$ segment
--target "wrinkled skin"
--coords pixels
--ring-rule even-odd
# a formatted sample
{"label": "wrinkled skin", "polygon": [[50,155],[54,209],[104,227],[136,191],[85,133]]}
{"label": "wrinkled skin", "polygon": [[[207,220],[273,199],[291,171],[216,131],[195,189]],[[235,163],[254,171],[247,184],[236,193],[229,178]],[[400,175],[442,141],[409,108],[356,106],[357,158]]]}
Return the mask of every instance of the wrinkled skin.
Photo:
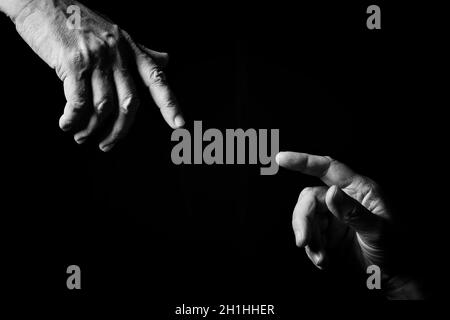
{"label": "wrinkled skin", "polygon": [[166,122],[174,129],[184,125],[184,121],[173,94],[167,84],[164,74],[161,69],[167,62],[167,54],[153,51],[135,43],[127,33],[116,25],[92,11],[76,1],[68,0],[32,0],[24,5],[13,20],[19,33],[27,43],[57,74],[64,84],[64,91],[67,102],[59,122],[61,129],[73,132],[76,143],[82,143],[101,127],[105,134],[99,145],[101,150],[108,151],[124,137],[132,124],[141,100],[136,89],[136,83],[141,80],[149,89]]}
{"label": "wrinkled skin", "polygon": [[308,257],[319,269],[339,265],[355,265],[361,270],[365,272],[368,266],[375,265],[381,269],[382,288],[386,296],[391,299],[424,299],[422,290],[414,280],[393,271],[389,260],[390,236],[394,228],[392,221],[392,214],[377,184],[369,178],[356,173],[344,164],[328,157],[292,152],[280,152],[276,158],[277,163],[282,167],[320,178],[326,186],[308,187],[301,191],[292,216],[292,223],[297,247],[304,247]]}
{"label": "wrinkled skin", "polygon": [[306,188],[301,192],[296,206],[294,210],[292,223],[298,247],[305,247],[308,257],[317,267],[322,268],[326,266],[328,262],[330,251],[337,250],[341,247],[350,248],[352,252],[348,254],[353,256],[363,268],[376,263],[382,269],[385,265],[385,246],[384,242],[387,230],[390,223],[391,215],[380,193],[378,185],[370,179],[355,173],[345,165],[331,158],[291,152],[282,152],[277,155],[277,160],[280,166],[318,177],[328,186],[310,187]]}

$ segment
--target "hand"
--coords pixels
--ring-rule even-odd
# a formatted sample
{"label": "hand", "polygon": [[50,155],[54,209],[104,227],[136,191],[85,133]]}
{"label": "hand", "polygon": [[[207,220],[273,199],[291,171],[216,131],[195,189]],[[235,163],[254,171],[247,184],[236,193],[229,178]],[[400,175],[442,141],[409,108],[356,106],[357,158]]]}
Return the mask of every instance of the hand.
{"label": "hand", "polygon": [[[82,143],[102,126],[107,133],[99,145],[101,150],[108,151],[124,137],[132,124],[140,101],[135,85],[137,81],[142,81],[149,88],[151,95],[169,126],[176,128],[183,126],[184,121],[173,94],[167,84],[165,76],[161,69],[167,62],[167,54],[153,51],[135,43],[129,35],[117,26],[76,1],[68,0],[31,0],[12,18],[20,35],[30,46],[48,65],[56,70],[58,76],[64,83],[64,91],[67,102],[59,123],[62,130],[73,132],[76,143]],[[70,16],[78,14],[79,9],[79,17]]]}
{"label": "hand", "polygon": [[335,263],[355,264],[365,272],[369,265],[377,265],[381,271],[382,288],[388,299],[424,299],[425,295],[423,290],[416,280],[393,270],[392,261],[388,261],[388,252],[392,230],[392,218],[391,213],[376,183],[367,177],[357,174],[344,164],[328,157],[291,152],[280,152],[276,158],[277,163],[282,167],[320,178],[326,186],[305,188],[300,194],[293,213],[292,224],[297,246],[304,247],[309,259],[320,269]]}
{"label": "hand", "polygon": [[305,188],[300,194],[293,213],[292,222],[297,246],[304,247],[309,258],[317,267],[322,269],[327,266],[332,258],[338,256],[341,262],[344,255],[346,259],[353,259],[365,270],[367,266],[375,264],[383,270],[386,265],[386,249],[385,242],[390,224],[391,215],[376,183],[367,177],[357,174],[345,165],[328,157],[290,152],[280,152],[276,158],[278,164],[285,168],[297,171],[320,178],[327,186]]}

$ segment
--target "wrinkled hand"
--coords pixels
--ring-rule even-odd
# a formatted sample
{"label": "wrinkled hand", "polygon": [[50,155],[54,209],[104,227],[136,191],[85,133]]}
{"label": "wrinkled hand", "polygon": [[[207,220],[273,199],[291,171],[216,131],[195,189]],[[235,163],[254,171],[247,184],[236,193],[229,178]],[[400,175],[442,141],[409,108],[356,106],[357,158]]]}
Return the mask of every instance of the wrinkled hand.
{"label": "wrinkled hand", "polygon": [[277,163],[282,167],[320,178],[326,186],[310,187],[304,189],[300,194],[292,216],[292,224],[297,246],[304,247],[309,259],[320,269],[332,265],[340,264],[341,266],[356,265],[362,271],[366,271],[368,266],[375,265],[381,269],[382,288],[387,298],[392,299],[424,299],[426,295],[421,283],[402,272],[393,266],[388,249],[392,249],[391,239],[393,232],[392,215],[380,190],[379,186],[370,178],[357,174],[344,164],[328,157],[292,152],[280,152],[276,158]]}
{"label": "wrinkled hand", "polygon": [[[64,83],[64,91],[67,102],[59,123],[62,130],[73,132],[76,143],[82,143],[101,127],[105,132],[105,136],[99,145],[101,150],[108,151],[124,137],[131,126],[140,102],[136,87],[136,81],[142,81],[149,89],[166,122],[173,128],[183,126],[184,121],[173,94],[167,84],[164,74],[161,69],[167,62],[167,54],[150,50],[134,42],[126,32],[76,1],[68,0],[31,0],[13,19],[20,35],[45,62],[56,70],[58,76]],[[73,15],[78,13],[74,8],[79,10],[79,19]]]}
{"label": "wrinkled hand", "polygon": [[385,241],[391,217],[382,196],[376,183],[367,177],[357,174],[345,165],[328,157],[290,152],[280,152],[276,158],[279,165],[285,168],[297,171],[320,178],[328,186],[311,187],[305,188],[300,194],[293,213],[292,222],[296,243],[300,247],[304,247],[309,258],[317,267],[322,268],[328,265],[332,257],[355,259],[358,264],[366,270],[367,266],[375,264],[383,270],[386,263],[386,250]]}

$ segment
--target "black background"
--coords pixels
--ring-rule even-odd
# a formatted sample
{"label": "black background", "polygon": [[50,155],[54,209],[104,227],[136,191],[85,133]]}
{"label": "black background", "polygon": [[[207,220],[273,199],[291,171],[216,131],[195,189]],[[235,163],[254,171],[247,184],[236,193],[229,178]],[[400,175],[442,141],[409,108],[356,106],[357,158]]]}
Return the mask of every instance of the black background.
{"label": "black background", "polygon": [[[100,153],[95,141],[79,147],[70,135],[59,130],[58,121],[65,102],[61,83],[53,71],[33,53],[17,34],[8,18],[0,18],[3,39],[0,52],[2,100],[1,107],[2,225],[8,270],[7,276],[19,294],[46,295],[70,299],[87,299],[135,297],[170,313],[176,304],[237,303],[278,303],[285,312],[322,300],[379,299],[378,295],[364,289],[365,281],[354,274],[316,270],[301,249],[296,248],[291,227],[291,214],[299,193],[307,185],[320,185],[320,181],[281,169],[276,176],[260,176],[258,165],[210,166],[204,165],[176,166],[170,161],[171,132],[147,94],[131,133],[121,146],[108,154]],[[434,298],[446,268],[440,266],[445,246],[442,241],[447,200],[441,187],[447,170],[443,103],[438,97],[446,88],[440,50],[442,42],[436,22],[440,8],[422,5],[378,3],[382,11],[382,30],[366,29],[366,8],[371,3],[333,4],[325,3],[292,5],[279,2],[266,4],[220,3],[191,3],[183,5],[170,1],[148,5],[137,1],[113,2],[104,0],[84,2],[90,7],[108,16],[137,40],[152,49],[169,52],[171,60],[167,73],[188,120],[203,120],[203,128],[280,128],[280,149],[330,155],[380,183],[391,201],[400,226],[397,239],[402,270],[424,279]],[[66,290],[66,267],[72,264],[80,265],[82,272],[82,290],[78,292]]]}

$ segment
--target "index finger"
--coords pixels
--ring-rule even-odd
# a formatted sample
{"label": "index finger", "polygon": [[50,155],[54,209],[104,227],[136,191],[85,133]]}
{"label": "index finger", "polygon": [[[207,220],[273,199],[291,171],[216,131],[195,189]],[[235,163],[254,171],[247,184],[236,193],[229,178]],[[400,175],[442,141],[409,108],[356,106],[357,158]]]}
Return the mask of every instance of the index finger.
{"label": "index finger", "polygon": [[302,173],[320,178],[323,182],[329,186],[335,185],[341,188],[344,188],[351,184],[357,175],[354,171],[344,164],[338,161],[326,156],[313,155],[305,153],[289,152],[279,152],[276,157],[276,161],[279,166],[292,170],[302,172]]}
{"label": "index finger", "polygon": [[153,99],[159,108],[162,115],[169,126],[175,129],[183,126],[185,122],[177,101],[167,82],[165,74],[161,69],[163,65],[167,63],[167,54],[157,53],[142,46],[138,46],[133,40],[129,34],[122,30],[124,36],[128,41],[135,55],[137,68],[140,75],[143,81],[148,88]]}

